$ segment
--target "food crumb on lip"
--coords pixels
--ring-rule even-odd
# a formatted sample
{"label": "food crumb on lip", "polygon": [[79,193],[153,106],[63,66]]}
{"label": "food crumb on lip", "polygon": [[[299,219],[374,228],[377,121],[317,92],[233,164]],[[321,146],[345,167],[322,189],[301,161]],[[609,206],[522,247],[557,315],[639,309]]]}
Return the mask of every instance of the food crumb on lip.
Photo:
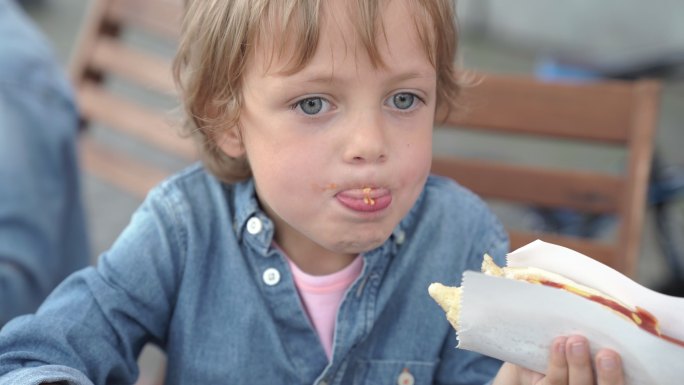
{"label": "food crumb on lip", "polygon": [[364,188],[363,189],[364,197],[363,199],[364,203],[370,206],[371,206],[375,205],[375,201],[371,196],[372,187],[366,187]]}

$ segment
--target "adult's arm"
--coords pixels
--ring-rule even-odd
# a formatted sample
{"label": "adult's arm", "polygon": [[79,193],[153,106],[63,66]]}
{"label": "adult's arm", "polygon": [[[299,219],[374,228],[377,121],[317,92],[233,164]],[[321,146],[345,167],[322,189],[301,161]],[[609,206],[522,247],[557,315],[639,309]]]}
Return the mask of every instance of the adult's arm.
{"label": "adult's arm", "polygon": [[73,274],[54,290],[35,314],[14,318],[0,332],[0,384],[24,385],[64,381],[71,385],[95,385],[134,383],[138,375],[137,358],[144,345],[149,342],[164,346],[182,272],[183,239],[171,203],[158,198],[158,193],[153,193],[136,213],[129,225],[109,251],[100,256],[97,267],[89,267]]}
{"label": "adult's arm", "polygon": [[34,311],[49,292],[71,272],[88,264],[89,252],[80,190],[76,146],[78,115],[66,77],[43,36],[14,2],[1,0],[0,5],[0,294],[0,326],[16,315]]}

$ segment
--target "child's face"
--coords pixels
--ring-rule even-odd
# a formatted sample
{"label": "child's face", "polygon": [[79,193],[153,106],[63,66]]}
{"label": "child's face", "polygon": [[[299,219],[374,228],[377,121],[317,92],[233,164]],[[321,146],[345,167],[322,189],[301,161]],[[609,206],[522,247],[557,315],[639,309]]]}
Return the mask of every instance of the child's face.
{"label": "child's face", "polygon": [[385,35],[378,39],[379,49],[386,67],[373,67],[363,46],[356,44],[356,33],[339,1],[326,3],[329,22],[324,23],[315,57],[300,71],[291,75],[279,72],[287,63],[269,60],[270,47],[258,48],[244,76],[243,89],[244,96],[240,122],[241,143],[237,144],[235,137],[224,140],[221,145],[225,152],[234,157],[246,153],[252,171],[261,205],[276,223],[276,242],[294,259],[335,255],[353,255],[375,248],[384,242],[412,206],[421,191],[430,169],[433,125],[436,99],[436,72],[427,57],[414,27],[414,21],[403,1],[392,1],[383,13]]}

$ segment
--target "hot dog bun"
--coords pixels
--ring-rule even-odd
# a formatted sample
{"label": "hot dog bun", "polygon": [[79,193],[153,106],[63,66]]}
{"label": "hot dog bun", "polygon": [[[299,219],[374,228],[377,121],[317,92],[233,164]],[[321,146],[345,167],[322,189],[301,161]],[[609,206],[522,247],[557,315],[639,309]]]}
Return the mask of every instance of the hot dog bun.
{"label": "hot dog bun", "polygon": [[[585,285],[573,281],[559,274],[533,267],[499,267],[489,255],[485,254],[482,262],[481,271],[488,275],[523,281],[534,284],[538,284],[558,288],[579,295],[599,303],[628,320],[650,332],[659,336],[661,335],[659,326],[656,318],[646,311],[640,308],[626,304]],[[448,321],[458,331],[460,311],[460,303],[462,291],[462,287],[449,287],[436,282],[428,287],[429,294],[442,308],[446,312]]]}
{"label": "hot dog bun", "polygon": [[557,287],[562,289],[588,298],[595,296],[609,300],[633,312],[637,311],[635,307],[608,296],[599,291],[571,280],[562,275],[535,267],[499,267],[488,254],[485,253],[481,270],[485,275],[496,276],[528,282],[528,283],[539,284]]}
{"label": "hot dog bun", "polygon": [[440,283],[432,283],[428,288],[429,295],[439,304],[446,314],[447,319],[454,329],[458,331],[459,327],[458,322],[460,314],[461,287],[454,287],[446,286]]}

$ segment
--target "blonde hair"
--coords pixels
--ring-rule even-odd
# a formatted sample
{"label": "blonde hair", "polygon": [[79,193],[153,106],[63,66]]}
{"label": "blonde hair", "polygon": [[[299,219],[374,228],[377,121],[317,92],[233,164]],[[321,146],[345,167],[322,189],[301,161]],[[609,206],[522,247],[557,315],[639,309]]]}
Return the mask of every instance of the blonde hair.
{"label": "blonde hair", "polygon": [[[246,158],[232,158],[222,152],[218,145],[217,138],[219,133],[238,124],[242,102],[241,83],[248,60],[258,40],[268,38],[276,40],[272,47],[281,47],[279,52],[272,52],[277,57],[289,55],[292,73],[296,72],[305,66],[314,54],[318,42],[322,7],[326,0],[187,0],[179,47],[173,65],[174,80],[179,88],[186,117],[183,126],[184,133],[194,137],[200,146],[200,154],[207,169],[223,181],[232,182],[248,178],[251,173]],[[436,69],[438,109],[441,117],[455,103],[460,87],[454,71],[454,62],[457,46],[457,32],[454,0],[409,0],[414,9],[414,22],[429,60]],[[353,0],[354,23],[361,42],[374,65],[383,66],[377,45],[380,4],[389,0]],[[284,52],[286,45],[290,51]]]}

